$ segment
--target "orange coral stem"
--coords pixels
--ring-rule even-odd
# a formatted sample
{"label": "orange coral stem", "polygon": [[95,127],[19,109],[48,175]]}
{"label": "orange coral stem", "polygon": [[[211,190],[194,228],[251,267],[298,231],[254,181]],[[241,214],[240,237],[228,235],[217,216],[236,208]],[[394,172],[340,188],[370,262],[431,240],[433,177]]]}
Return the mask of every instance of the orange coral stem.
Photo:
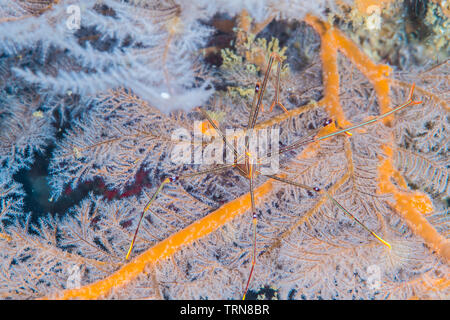
{"label": "orange coral stem", "polygon": [[378,7],[379,10],[386,8],[390,3],[394,2],[394,0],[355,0],[354,4],[361,14],[365,15],[369,15],[373,13],[374,7]]}
{"label": "orange coral stem", "polygon": [[323,102],[328,112],[334,116],[338,123],[345,126],[349,126],[351,124],[346,118],[339,100],[339,87],[340,82],[337,61],[337,54],[338,44],[335,38],[332,30],[328,24],[323,22],[314,16],[308,15],[305,19],[306,22],[312,26],[321,37],[321,57],[323,68],[323,75],[324,95]]}
{"label": "orange coral stem", "polygon": [[[390,86],[388,76],[391,71],[389,66],[375,64],[350,40],[340,31],[332,27],[329,23],[323,22],[314,16],[308,15],[305,20],[309,24],[321,35],[321,55],[323,66],[323,78],[325,90],[324,103],[332,105],[327,110],[340,121],[344,114],[339,103],[339,77],[337,63],[337,48],[355,64],[358,69],[367,77],[374,87],[382,113],[389,111],[390,102],[389,91]],[[450,256],[450,242],[439,234],[433,226],[419,213],[432,210],[431,200],[425,195],[418,192],[412,194],[408,192],[402,192],[395,187],[390,180],[390,176],[395,176],[402,186],[406,185],[400,174],[393,167],[393,154],[391,149],[385,146],[388,157],[379,168],[380,192],[393,193],[396,201],[393,207],[400,212],[414,232],[423,238],[425,242],[449,262]],[[386,125],[390,122],[387,116],[383,121]]]}
{"label": "orange coral stem", "polygon": [[[78,289],[64,291],[52,298],[63,299],[78,298],[85,299],[102,297],[107,294],[115,287],[123,286],[142,273],[147,265],[159,261],[172,255],[183,246],[187,245],[213,232],[237,216],[249,210],[251,206],[250,194],[246,194],[230,202],[198,221],[192,224],[152,247],[106,278],[97,282]],[[375,89],[380,107],[382,112],[386,112],[390,104],[389,95],[389,81],[387,77],[390,70],[389,66],[375,64],[354,44],[340,32],[318,18],[308,15],[305,20],[318,32],[322,39],[321,54],[323,66],[324,98],[318,103],[325,106],[330,114],[342,125],[346,126],[351,124],[346,118],[339,100],[339,77],[337,61],[337,50],[339,50],[351,60],[356,66],[371,82]],[[421,214],[432,208],[430,198],[417,192],[413,194],[409,192],[401,191],[391,182],[390,176],[397,177],[405,187],[400,175],[393,167],[393,150],[385,146],[387,157],[379,168],[379,185],[380,191],[394,194],[395,202],[393,206],[405,219],[415,233],[421,236],[427,244],[448,260],[450,256],[450,249],[449,242],[443,238]],[[279,116],[258,126],[269,126],[282,121],[291,116],[304,112],[304,106]],[[255,189],[255,199],[258,201],[272,190],[272,184],[270,180]],[[314,145],[310,145],[301,153],[305,156],[315,151]],[[248,27],[247,17],[244,12],[241,16],[241,27]]]}
{"label": "orange coral stem", "polygon": [[362,52],[356,44],[349,39],[340,31],[336,29],[332,29],[336,40],[339,44],[339,48],[346,57],[350,59],[372,84],[376,92],[381,113],[389,111],[391,102],[389,96],[389,78],[386,77],[393,71],[389,66],[382,64],[376,64],[370,60],[370,58]]}
{"label": "orange coral stem", "polygon": [[393,167],[392,161],[393,157],[393,149],[384,145],[384,150],[387,156],[379,167],[379,187],[381,193],[392,193],[395,199],[395,203],[392,203],[394,209],[400,213],[414,233],[422,237],[427,244],[448,262],[450,261],[450,242],[437,232],[437,231],[426,219],[422,214],[432,211],[433,207],[431,201],[428,196],[419,192],[408,192],[399,190],[391,181],[390,177],[399,176],[399,173]]}
{"label": "orange coral stem", "polygon": [[[389,88],[389,78],[387,78],[392,69],[389,66],[381,64],[378,65],[371,61],[369,57],[362,52],[356,44],[349,39],[340,31],[334,28],[328,23],[323,22],[314,16],[308,15],[305,20],[309,24],[318,32],[322,39],[321,44],[321,57],[323,65],[323,79],[325,90],[325,95],[324,99],[330,106],[329,113],[335,115],[339,123],[345,126],[352,124],[347,121],[339,101],[339,75],[337,61],[337,50],[341,51],[363,74],[372,84],[376,92],[381,113],[388,112],[390,107]],[[383,120],[386,125],[388,120]]]}

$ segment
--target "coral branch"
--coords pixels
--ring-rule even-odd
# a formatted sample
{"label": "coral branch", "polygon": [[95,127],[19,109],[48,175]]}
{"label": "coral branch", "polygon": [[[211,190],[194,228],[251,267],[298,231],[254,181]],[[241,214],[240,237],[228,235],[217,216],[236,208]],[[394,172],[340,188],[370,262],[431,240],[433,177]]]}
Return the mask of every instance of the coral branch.
{"label": "coral branch", "polygon": [[337,63],[337,58],[338,54],[337,49],[337,43],[333,33],[328,24],[321,21],[317,18],[310,15],[306,17],[305,21],[311,25],[321,37],[321,57],[323,68],[323,82],[325,95],[322,101],[326,107],[328,112],[334,116],[338,123],[345,126],[352,125],[346,118],[339,100],[339,75]]}
{"label": "coral branch", "polygon": [[[339,76],[336,59],[338,49],[351,60],[362,73],[367,77],[374,87],[382,113],[387,112],[390,106],[389,89],[389,81],[387,77],[391,70],[388,66],[375,64],[352,42],[343,35],[340,31],[333,28],[327,23],[321,21],[317,18],[309,15],[306,20],[319,34],[322,38],[321,51],[325,92],[324,105],[331,105],[328,110],[332,115],[336,117],[339,123],[346,123],[340,119],[345,117],[339,102]],[[436,230],[422,215],[433,208],[429,197],[419,192],[412,193],[401,191],[389,180],[391,176],[397,177],[402,187],[406,186],[400,174],[393,166],[393,151],[386,145],[384,147],[387,156],[379,168],[379,188],[381,193],[393,193],[396,201],[393,205],[406,221],[414,233],[422,237],[429,246],[448,261],[450,260],[450,242],[442,237]],[[385,124],[390,124],[385,119]]]}
{"label": "coral branch", "polygon": [[390,177],[395,177],[401,175],[393,167],[393,150],[385,144],[384,149],[387,156],[379,167],[379,188],[381,193],[392,193],[396,201],[392,205],[406,221],[413,232],[422,237],[427,244],[448,262],[450,261],[450,242],[437,232],[435,228],[429,223],[423,215],[433,210],[431,200],[425,195],[419,192],[410,192],[402,191],[393,184]]}
{"label": "coral branch", "polygon": [[[128,263],[111,275],[104,279],[95,283],[85,286],[79,289],[67,290],[60,293],[56,296],[49,298],[56,299],[71,299],[75,298],[84,299],[93,299],[101,297],[107,294],[111,289],[125,285],[142,273],[147,265],[154,262],[159,261],[172,255],[183,246],[187,245],[213,232],[237,216],[247,211],[250,207],[250,194],[246,194],[226,204],[215,211],[162,241]],[[257,201],[261,199],[272,190],[272,181],[268,181],[254,190]]]}
{"label": "coral branch", "polygon": [[[322,39],[321,57],[323,65],[323,73],[325,92],[324,100],[331,105],[329,110],[330,114],[337,115],[337,119],[340,124],[349,125],[350,123],[346,120],[339,102],[339,75],[337,63],[337,53],[338,49],[361,71],[372,84],[377,95],[381,113],[387,112],[390,106],[389,89],[389,78],[386,77],[392,72],[389,66],[381,64],[378,65],[371,61],[369,57],[362,52],[355,43],[350,40],[340,31],[330,26],[330,24],[323,22],[314,16],[308,15],[305,20],[308,23],[318,32]],[[386,125],[389,121],[385,120]]]}
{"label": "coral branch", "polygon": [[[85,299],[102,297],[107,294],[115,287],[123,286],[143,272],[146,266],[169,257],[181,248],[215,231],[235,217],[248,211],[251,207],[250,194],[246,194],[231,201],[215,211],[157,244],[140,255],[107,278],[79,289],[63,291],[50,298],[64,299],[79,298]],[[338,121],[339,125],[347,126],[352,124],[345,116],[339,98],[340,89],[338,64],[337,66],[338,50],[348,57],[357,68],[367,77],[374,87],[382,113],[388,111],[390,106],[390,100],[389,96],[390,86],[388,75],[391,70],[388,66],[375,64],[354,44],[340,32],[329,25],[312,16],[307,16],[306,20],[319,34],[322,40],[321,45],[321,55],[323,67],[324,97],[317,105],[325,106],[331,117]],[[391,205],[406,221],[414,232],[423,238],[425,243],[448,261],[450,257],[450,246],[448,241],[443,238],[425,218],[422,214],[433,209],[429,197],[417,192],[411,192],[403,191],[393,184],[390,177],[396,177],[400,182],[401,187],[405,188],[406,184],[393,166],[393,152],[389,147],[384,146],[385,156],[379,169],[379,191],[383,193],[393,193],[395,201]],[[261,123],[258,127],[270,126],[305,111],[304,106],[276,117],[265,123]],[[255,199],[259,201],[272,190],[272,184],[270,179],[255,190]],[[308,146],[299,157],[308,157],[317,150],[317,143]],[[310,212],[303,217],[299,223],[306,219],[326,200],[322,197]],[[248,30],[250,22],[247,16],[242,14],[240,27]],[[348,174],[330,188],[329,192],[332,193],[348,179]],[[317,107],[311,103],[306,109]],[[347,152],[347,158],[352,156]],[[330,130],[328,127],[322,130]]]}

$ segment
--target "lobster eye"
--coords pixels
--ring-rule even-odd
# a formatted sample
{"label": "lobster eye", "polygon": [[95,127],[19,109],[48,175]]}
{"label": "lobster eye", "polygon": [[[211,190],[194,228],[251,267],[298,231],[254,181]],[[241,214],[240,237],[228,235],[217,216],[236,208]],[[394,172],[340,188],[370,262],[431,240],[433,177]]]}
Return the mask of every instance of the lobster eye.
{"label": "lobster eye", "polygon": [[312,188],[315,190],[313,191],[319,192],[321,189],[317,187]]}
{"label": "lobster eye", "polygon": [[324,127],[327,126],[332,123],[332,119],[326,119],[328,120],[324,121],[323,125]]}
{"label": "lobster eye", "polygon": [[260,86],[258,82],[255,86],[255,93],[258,93],[260,88]]}

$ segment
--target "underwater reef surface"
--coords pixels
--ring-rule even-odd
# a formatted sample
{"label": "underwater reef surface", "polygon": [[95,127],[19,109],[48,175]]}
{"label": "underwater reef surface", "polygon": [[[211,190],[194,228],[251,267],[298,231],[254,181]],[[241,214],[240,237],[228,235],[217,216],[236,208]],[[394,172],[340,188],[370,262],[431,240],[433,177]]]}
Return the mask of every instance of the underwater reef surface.
{"label": "underwater reef surface", "polygon": [[[248,299],[449,299],[449,237],[448,98],[449,52],[448,9],[435,1],[341,1],[180,1],[132,0],[0,1],[0,267],[0,297],[4,299],[64,298],[131,299],[241,299],[249,280]],[[204,161],[176,162],[172,156],[180,146],[180,129],[199,156],[223,138],[217,135],[220,130],[249,128],[258,97],[261,106],[253,128],[278,133],[279,167],[275,178],[263,175],[258,164],[254,177],[235,166],[198,175],[194,174],[220,165]],[[131,251],[130,246],[139,224],[139,231]],[[168,176],[174,181],[159,188]],[[249,282],[253,260],[256,264]]]}

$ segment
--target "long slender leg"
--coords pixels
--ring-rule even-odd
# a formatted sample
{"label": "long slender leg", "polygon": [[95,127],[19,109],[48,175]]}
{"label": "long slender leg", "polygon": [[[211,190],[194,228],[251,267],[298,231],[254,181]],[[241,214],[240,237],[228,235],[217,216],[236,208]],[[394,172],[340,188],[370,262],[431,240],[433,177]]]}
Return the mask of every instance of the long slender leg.
{"label": "long slender leg", "polygon": [[256,230],[257,224],[257,216],[255,208],[254,185],[254,175],[253,164],[249,164],[250,171],[249,174],[250,187],[251,205],[252,217],[253,233],[252,256],[252,264],[250,272],[242,299],[245,300],[249,285],[250,284],[254,269],[256,262],[256,238],[257,228]]}
{"label": "long slender leg", "polygon": [[229,143],[227,139],[225,134],[223,132],[214,122],[209,115],[203,108],[199,108],[201,112],[208,121],[211,126],[216,130],[216,132],[220,135],[224,142],[226,147],[228,147],[234,154],[236,160],[238,157],[238,152],[234,146],[233,144]]}
{"label": "long slender leg", "polygon": [[275,59],[279,60],[278,61],[277,70],[276,82],[275,89],[275,95],[269,111],[272,112],[274,106],[279,105],[286,113],[288,112],[286,108],[284,106],[279,100],[279,89],[280,81],[281,63],[282,63],[281,59],[277,54]]}
{"label": "long slender leg", "polygon": [[202,171],[184,175],[180,176],[173,176],[165,178],[146,205],[141,214],[138,224],[128,251],[125,259],[128,260],[133,248],[142,220],[145,214],[149,209],[151,205],[166,184],[180,180],[192,177],[209,173],[221,171],[234,166],[234,164],[228,164],[230,165],[225,165]]}
{"label": "long slender leg", "polygon": [[269,77],[270,73],[274,60],[278,60],[278,69],[276,87],[276,95],[275,104],[273,102],[271,108],[272,111],[273,106],[277,104],[281,106],[286,111],[287,111],[278,100],[279,86],[279,82],[280,70],[282,61],[278,54],[274,52],[270,55],[268,66],[266,70],[265,75],[260,89],[259,85],[259,81],[255,87],[255,95],[251,110],[247,127],[247,130],[252,130],[255,126],[258,115],[262,102],[262,101]]}
{"label": "long slender leg", "polygon": [[308,141],[308,143],[323,140],[339,134],[348,132],[349,131],[378,121],[404,108],[409,106],[419,104],[423,101],[419,101],[413,100],[413,95],[415,86],[414,82],[413,84],[410,91],[408,100],[404,103],[385,113],[371,119],[367,121],[351,126],[334,132],[317,138],[312,141]]}
{"label": "long slender leg", "polygon": [[[346,133],[357,128],[376,122],[406,107],[422,103],[422,101],[417,101],[413,100],[413,95],[415,84],[413,84],[411,88],[408,100],[403,104],[385,113],[364,122],[345,128],[320,137],[315,137],[319,130],[317,130],[312,134],[305,138],[303,138],[285,147],[281,148],[278,153],[279,154],[286,152],[307,144],[327,139],[334,136],[339,134]],[[323,126],[329,125],[333,120],[329,119],[324,122]],[[268,155],[270,158],[271,154]],[[264,160],[265,158],[260,159]]]}
{"label": "long slender leg", "polygon": [[356,222],[366,230],[379,241],[384,245],[391,249],[391,245],[371,230],[352,214],[335,199],[325,190],[321,190],[321,189],[317,187],[313,187],[302,184],[292,181],[286,179],[275,175],[265,175],[268,177],[278,181],[298,187],[319,193],[323,193],[348,216]]}
{"label": "long slender leg", "polygon": [[[289,145],[284,147],[281,147],[275,155],[279,155],[286,152],[296,149],[298,147],[315,141],[314,139],[317,134],[319,133],[322,128],[330,124],[332,121],[331,119],[327,119],[323,124],[322,127],[316,129],[311,133],[304,137]],[[273,155],[272,152],[268,152],[266,156],[259,158],[258,159],[258,163],[261,163],[269,158]]]}
{"label": "long slender leg", "polygon": [[[312,138],[303,139],[279,150],[279,154],[283,153],[303,145],[313,142],[323,140],[342,133],[347,133],[349,131],[380,120],[408,106],[421,103],[422,102],[413,100],[413,94],[415,85],[413,84],[410,91],[408,101],[392,110],[372,119],[350,127],[342,129],[327,135],[321,137],[315,138],[316,133],[311,134]],[[361,226],[385,246],[391,249],[391,245],[371,230],[352,214],[326,191],[322,191],[319,187],[313,187],[298,183],[273,175],[267,175],[267,177],[295,186],[319,193],[323,193],[348,216]],[[256,230],[257,218],[254,209],[253,180],[253,172],[250,173],[250,188],[252,203],[253,220],[254,230],[253,249],[252,266],[243,297],[244,300],[251,280],[251,279],[256,261]],[[249,124],[251,120],[253,125],[256,121],[258,108],[256,108],[256,114],[253,114],[253,120],[249,119]],[[262,97],[262,91],[258,98],[257,107]],[[332,120],[326,120],[324,126],[329,125]],[[246,149],[246,157],[248,160],[248,146]],[[266,75],[267,75],[270,70],[266,70]],[[265,83],[263,81],[263,88],[265,87]]]}
{"label": "long slender leg", "polygon": [[304,137],[289,145],[284,147],[281,147],[278,152],[278,154],[281,154],[292,150],[302,145],[304,145],[315,141],[315,136],[319,133],[322,128],[330,124],[332,121],[331,119],[327,119],[323,124],[322,127],[320,127],[315,130],[310,134],[308,136]]}
{"label": "long slender leg", "polygon": [[[256,111],[257,103],[261,94],[261,83],[258,81],[255,85],[253,101],[252,100],[252,105],[250,111],[249,119],[247,129],[251,125],[251,121],[253,118]],[[260,107],[262,107],[262,102],[261,105]]]}
{"label": "long slender leg", "polygon": [[334,203],[346,214],[355,221],[362,227],[378,240],[383,244],[387,246],[390,250],[391,249],[391,245],[386,241],[380,237],[374,232],[371,230],[359,220],[355,217],[345,208],[327,192],[325,190],[324,192],[329,199]]}
{"label": "long slender leg", "polygon": [[[280,71],[282,61],[278,54],[272,53],[269,59],[269,63],[265,73],[263,83],[261,89],[259,81],[255,84],[255,93],[249,117],[249,120],[247,128],[247,133],[255,127],[259,111],[262,106],[262,101],[265,90],[273,63],[274,59],[278,61],[276,87],[274,100],[269,110],[272,111],[275,105],[280,105],[286,113],[287,110],[278,99],[279,93]],[[243,301],[245,299],[253,273],[256,262],[256,235],[257,217],[255,209],[254,188],[254,165],[252,160],[251,162],[251,155],[249,151],[249,137],[246,138],[245,145],[245,162],[248,169],[250,185],[253,232],[253,242],[252,265],[243,296]]]}

